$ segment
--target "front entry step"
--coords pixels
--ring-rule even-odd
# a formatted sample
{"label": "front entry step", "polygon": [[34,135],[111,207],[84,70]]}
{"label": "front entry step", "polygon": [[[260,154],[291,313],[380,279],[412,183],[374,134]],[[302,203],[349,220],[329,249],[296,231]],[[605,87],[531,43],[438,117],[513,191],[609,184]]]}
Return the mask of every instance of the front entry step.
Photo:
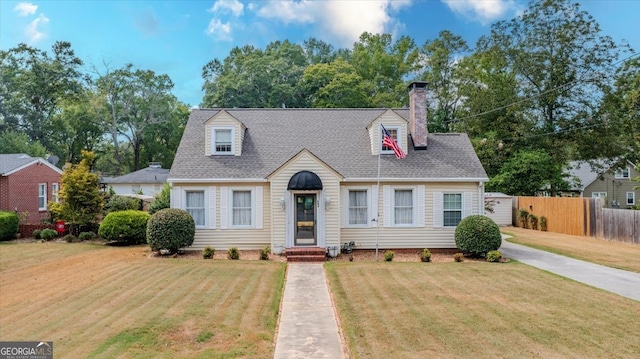
{"label": "front entry step", "polygon": [[288,262],[322,262],[326,261],[326,249],[318,247],[296,247],[294,248],[289,248],[285,250],[285,254]]}

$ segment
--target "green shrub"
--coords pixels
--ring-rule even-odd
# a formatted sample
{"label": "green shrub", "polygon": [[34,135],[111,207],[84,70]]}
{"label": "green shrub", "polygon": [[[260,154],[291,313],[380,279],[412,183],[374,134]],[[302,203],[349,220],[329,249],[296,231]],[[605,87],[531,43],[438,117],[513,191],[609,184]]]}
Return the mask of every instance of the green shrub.
{"label": "green shrub", "polygon": [[62,239],[68,243],[71,243],[77,240],[77,239],[74,235],[70,234],[66,234]]}
{"label": "green shrub", "polygon": [[538,217],[533,214],[529,214],[528,218],[529,224],[529,228],[533,230],[537,230],[538,228]]}
{"label": "green shrub", "polygon": [[119,211],[134,210],[141,210],[141,200],[139,199],[118,195],[113,195],[105,205],[105,213],[110,213]]}
{"label": "green shrub", "polygon": [[33,231],[33,237],[36,239],[41,239],[41,234],[42,230],[39,230],[37,229]]}
{"label": "green shrub", "polygon": [[424,248],[420,254],[420,258],[422,262],[430,262],[431,260],[431,253],[429,249],[428,248]]}
{"label": "green shrub", "polygon": [[211,259],[214,257],[215,253],[215,248],[208,246],[204,248],[202,252],[203,259]]}
{"label": "green shrub", "polygon": [[125,211],[118,211],[109,213],[104,219],[99,228],[98,235],[104,239],[110,241],[125,243],[131,245],[142,244],[146,243],[147,222],[149,221],[150,215],[146,212],[135,210],[127,210]]}
{"label": "green shrub", "polygon": [[546,217],[542,216],[540,218],[540,229],[543,231],[547,231],[547,221]]}
{"label": "green shrub", "polygon": [[463,219],[456,228],[455,233],[455,240],[457,248],[464,253],[474,256],[485,256],[487,252],[498,249],[501,245],[501,236],[499,227],[491,218],[481,215],[472,215]]}
{"label": "green shrub", "polygon": [[464,261],[464,257],[463,253],[455,253],[454,256],[454,261],[457,262],[462,262]]}
{"label": "green shrub", "polygon": [[240,258],[240,254],[238,249],[236,247],[232,247],[228,249],[227,254],[228,259],[233,260],[237,260]]}
{"label": "green shrub", "polygon": [[170,187],[168,183],[165,183],[163,188],[161,192],[155,196],[155,198],[149,206],[149,213],[154,214],[160,210],[170,208]]}
{"label": "green shrub", "polygon": [[527,227],[528,221],[528,216],[529,214],[525,209],[521,208],[518,211],[518,216],[520,224],[522,228],[529,228]]}
{"label": "green shrub", "polygon": [[269,256],[271,252],[271,250],[269,246],[267,246],[261,250],[259,258],[261,260],[269,260]]}
{"label": "green shrub", "polygon": [[0,241],[8,240],[12,240],[16,238],[16,233],[18,232],[19,224],[19,217],[17,213],[9,211],[0,211]]}
{"label": "green shrub", "polygon": [[157,251],[163,249],[175,254],[181,248],[191,246],[193,243],[195,235],[195,223],[191,215],[185,210],[174,208],[167,208],[159,211],[152,215],[147,228],[147,240],[152,250]]}
{"label": "green shrub", "polygon": [[384,257],[385,261],[392,261],[394,257],[395,253],[392,251],[389,250],[385,251]]}
{"label": "green shrub", "polygon": [[42,240],[48,241],[53,239],[57,237],[58,235],[58,234],[55,230],[51,229],[44,229],[43,231],[42,229],[41,236]]}
{"label": "green shrub", "polygon": [[500,251],[496,250],[495,251],[491,251],[487,253],[486,258],[488,262],[496,262],[500,261],[502,257],[502,253]]}
{"label": "green shrub", "polygon": [[95,232],[89,231],[91,232],[81,232],[78,237],[79,239],[79,240],[83,241],[95,239],[97,236]]}

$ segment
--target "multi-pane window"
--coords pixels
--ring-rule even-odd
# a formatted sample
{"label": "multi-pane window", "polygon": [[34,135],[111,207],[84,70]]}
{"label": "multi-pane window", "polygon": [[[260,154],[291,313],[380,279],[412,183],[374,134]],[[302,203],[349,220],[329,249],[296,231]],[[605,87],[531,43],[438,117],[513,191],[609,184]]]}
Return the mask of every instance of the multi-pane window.
{"label": "multi-pane window", "polygon": [[[387,153],[394,154],[393,149],[381,143],[384,139],[384,132],[381,128],[380,130],[381,154],[382,153]],[[400,147],[400,143],[398,140],[398,128],[392,128],[384,126],[389,134],[396,142]]]}
{"label": "multi-pane window", "polygon": [[58,201],[59,203],[59,194],[58,196],[59,188],[59,184],[57,183],[52,183],[52,201],[57,203]]}
{"label": "multi-pane window", "polygon": [[232,193],[232,220],[233,226],[252,226],[252,205],[251,190],[234,190]]}
{"label": "multi-pane window", "polygon": [[444,212],[443,221],[444,226],[457,226],[462,218],[462,194],[458,193],[447,193],[443,195],[443,208]]}
{"label": "multi-pane window", "polygon": [[205,226],[205,191],[186,191],[186,198],[185,209],[193,218],[196,226]]}
{"label": "multi-pane window", "polygon": [[395,189],[394,192],[394,224],[398,225],[402,225],[413,224],[413,189]]}
{"label": "multi-pane window", "polygon": [[38,204],[39,210],[46,210],[47,208],[47,184],[45,183],[40,183],[38,186]]}
{"label": "multi-pane window", "polygon": [[232,154],[232,136],[233,132],[232,129],[214,129],[214,154]]}
{"label": "multi-pane window", "polygon": [[627,192],[626,195],[626,204],[629,205],[634,205],[635,203],[635,192]]}
{"label": "multi-pane window", "polygon": [[628,167],[622,169],[616,170],[615,174],[615,178],[618,179],[626,179],[630,178],[630,168]]}
{"label": "multi-pane window", "polygon": [[592,192],[592,198],[599,198],[606,199],[606,192]]}
{"label": "multi-pane window", "polygon": [[349,225],[364,225],[368,224],[368,215],[367,190],[349,190]]}

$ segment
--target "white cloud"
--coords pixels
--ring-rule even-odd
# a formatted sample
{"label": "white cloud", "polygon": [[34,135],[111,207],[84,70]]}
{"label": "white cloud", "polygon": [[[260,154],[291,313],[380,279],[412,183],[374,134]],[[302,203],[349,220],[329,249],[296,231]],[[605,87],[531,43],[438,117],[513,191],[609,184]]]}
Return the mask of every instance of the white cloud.
{"label": "white cloud", "polygon": [[242,15],[244,6],[242,3],[237,0],[217,0],[212,7],[208,11],[212,13],[224,13],[231,12],[234,16],[238,17],[238,16]]}
{"label": "white cloud", "polygon": [[50,21],[48,18],[41,13],[39,16],[28,24],[25,30],[25,34],[28,38],[27,42],[30,44],[34,44],[44,38],[47,35],[39,29]]}
{"label": "white cloud", "polygon": [[205,32],[208,35],[210,35],[218,40],[225,41],[232,41],[231,30],[231,26],[229,22],[224,23],[216,18],[212,18]]}
{"label": "white cloud", "polygon": [[325,1],[297,0],[283,0],[281,1],[271,1],[260,7],[257,12],[258,16],[278,20],[286,24],[316,24],[326,32],[344,45],[350,45],[357,40],[363,32],[382,33],[398,28],[398,21],[393,18],[393,13],[411,4],[411,0],[371,0],[341,1],[329,0]]}
{"label": "white cloud", "polygon": [[24,3],[20,3],[14,7],[14,11],[16,11],[17,12],[19,16],[27,16],[35,14],[38,8],[38,6],[31,3],[27,3],[23,2]]}
{"label": "white cloud", "polygon": [[454,12],[485,25],[504,16],[508,11],[516,9],[517,7],[513,0],[440,0],[444,3]]}

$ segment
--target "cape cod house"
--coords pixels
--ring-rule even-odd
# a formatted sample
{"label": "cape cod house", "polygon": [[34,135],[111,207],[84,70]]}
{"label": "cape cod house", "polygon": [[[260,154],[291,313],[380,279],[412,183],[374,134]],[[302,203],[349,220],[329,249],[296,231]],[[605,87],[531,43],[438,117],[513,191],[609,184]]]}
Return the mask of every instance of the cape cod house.
{"label": "cape cod house", "polygon": [[[191,248],[195,250],[210,246],[220,248],[259,249],[270,246],[275,254],[299,247],[337,248],[352,241],[356,249],[455,248],[454,231],[460,220],[469,214],[483,214],[484,183],[488,178],[466,134],[431,134],[427,133],[426,82],[415,82],[410,85],[410,105],[407,109],[194,109],[191,113],[168,178],[171,188],[171,207],[186,209],[196,221],[195,240]],[[381,124],[385,127],[406,154],[406,158],[397,158],[392,149],[382,144]]]}

